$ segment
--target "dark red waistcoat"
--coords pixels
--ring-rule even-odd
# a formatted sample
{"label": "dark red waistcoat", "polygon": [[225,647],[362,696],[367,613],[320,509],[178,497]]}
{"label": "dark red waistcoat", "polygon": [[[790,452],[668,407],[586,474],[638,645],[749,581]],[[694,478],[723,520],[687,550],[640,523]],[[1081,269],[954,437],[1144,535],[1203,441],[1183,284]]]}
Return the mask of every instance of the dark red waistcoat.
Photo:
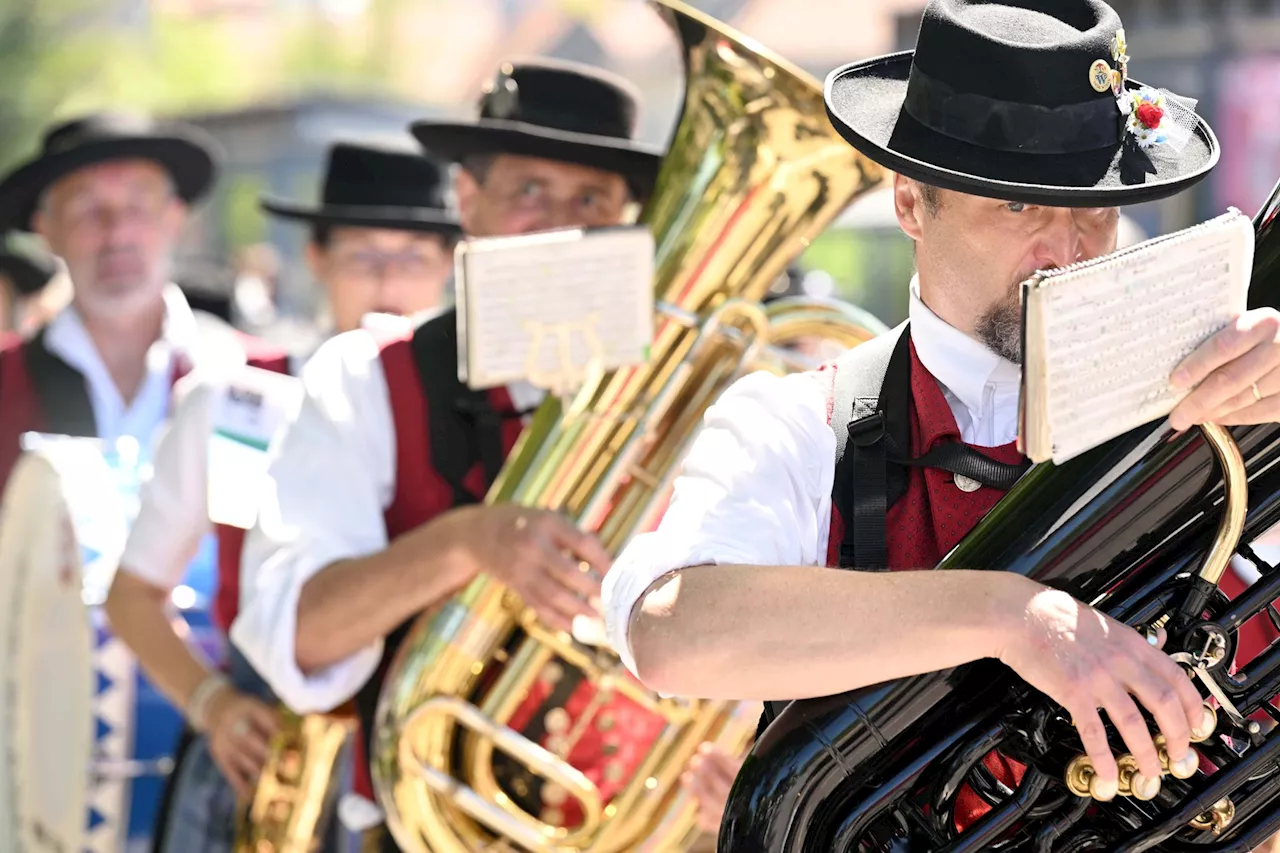
{"label": "dark red waistcoat", "polygon": [[[246,531],[241,528],[223,524],[215,524],[214,529],[217,540],[218,582],[212,615],[215,624],[226,636],[239,610],[241,560]],[[264,345],[254,339],[247,339],[245,344],[247,364],[252,367],[279,373],[290,373],[290,360],[287,354]]]}
{"label": "dark red waistcoat", "polygon": [[[388,541],[393,540],[453,508],[454,494],[448,482],[436,472],[432,463],[429,425],[430,411],[412,346],[412,335],[404,335],[383,343],[380,358],[388,389],[395,435],[396,463],[395,492],[391,503],[383,514]],[[372,801],[373,793],[366,755],[368,734],[367,726],[363,737],[356,737],[354,790]],[[522,430],[521,421],[513,416],[503,419],[502,438],[504,456],[510,452]],[[481,500],[486,492],[485,473],[478,461],[464,481],[469,493]],[[489,392],[490,403],[499,415],[513,415],[515,408],[505,387]],[[394,641],[389,637],[381,666],[371,682],[371,690],[379,689],[394,650]]]}
{"label": "dark red waistcoat", "polygon": [[[889,568],[895,571],[933,568],[1003,497],[1004,492],[984,485],[974,492],[964,492],[956,485],[953,475],[943,470],[909,467],[907,491],[886,513],[886,540]],[[953,414],[935,378],[923,366],[912,343],[911,349],[911,457],[920,457],[945,441],[960,441],[960,432]],[[955,815],[957,827],[963,829],[991,809],[967,784],[956,796]],[[1016,789],[1026,768],[993,752],[983,762],[1002,783]],[[833,506],[826,565],[836,567],[844,531],[844,520]],[[986,455],[1012,465],[1023,460],[1014,443],[994,448],[980,448]],[[827,385],[828,418],[832,417],[834,377],[837,367],[833,362],[818,373]]]}

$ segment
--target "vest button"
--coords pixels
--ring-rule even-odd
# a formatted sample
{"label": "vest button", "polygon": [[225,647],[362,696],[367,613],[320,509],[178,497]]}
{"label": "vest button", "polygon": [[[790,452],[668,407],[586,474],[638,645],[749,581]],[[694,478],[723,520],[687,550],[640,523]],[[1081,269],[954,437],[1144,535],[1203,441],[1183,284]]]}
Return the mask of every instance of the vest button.
{"label": "vest button", "polygon": [[974,492],[981,488],[982,484],[978,481],[966,476],[962,474],[957,473],[953,475],[955,484],[961,491],[968,493]]}

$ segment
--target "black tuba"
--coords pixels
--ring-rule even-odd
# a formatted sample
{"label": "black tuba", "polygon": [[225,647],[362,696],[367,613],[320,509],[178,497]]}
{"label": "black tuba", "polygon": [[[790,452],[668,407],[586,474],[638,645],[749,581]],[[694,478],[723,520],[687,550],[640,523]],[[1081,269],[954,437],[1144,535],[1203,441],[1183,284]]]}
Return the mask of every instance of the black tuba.
{"label": "black tuba", "polygon": [[[719,839],[720,853],[847,853],[992,850],[1055,853],[1094,851],[1247,851],[1280,830],[1280,729],[1272,729],[1280,714],[1270,703],[1280,692],[1280,641],[1236,672],[1230,671],[1240,626],[1259,613],[1280,625],[1280,613],[1268,605],[1280,595],[1280,569],[1261,562],[1246,544],[1280,521],[1280,424],[1172,433],[1162,424],[1148,424],[1059,466],[1035,466],[937,568],[980,567],[1019,573],[1069,593],[1133,627],[1164,626],[1170,635],[1165,649],[1187,669],[1217,708],[1215,729],[1196,738],[1201,768],[1185,779],[1161,756],[1169,775],[1139,787],[1121,755],[1121,796],[1104,803],[1090,797],[1088,760],[1064,710],[995,661],[985,661],[789,705],[763,733],[733,785]],[[1280,187],[1279,183],[1255,221],[1257,241],[1249,307],[1280,306]],[[1262,578],[1233,601],[1216,584],[1235,552],[1256,562]],[[989,774],[981,759],[996,748],[1028,768],[1014,791]],[[954,819],[957,793],[966,784],[992,808],[960,832]],[[1112,745],[1122,754],[1122,740],[1111,730]]]}

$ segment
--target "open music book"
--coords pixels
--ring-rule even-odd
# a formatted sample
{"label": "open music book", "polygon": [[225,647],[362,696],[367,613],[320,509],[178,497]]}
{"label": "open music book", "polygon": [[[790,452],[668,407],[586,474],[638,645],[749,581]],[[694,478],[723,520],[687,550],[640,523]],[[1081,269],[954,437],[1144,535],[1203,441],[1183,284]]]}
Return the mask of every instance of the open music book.
{"label": "open music book", "polygon": [[1181,231],[1147,241],[1106,256],[1051,271],[1041,271],[1022,284],[1023,330],[1023,366],[1018,447],[1033,461],[1061,463],[1126,432],[1169,414],[1189,392],[1174,389],[1169,382],[1175,367],[1198,346],[1245,310],[1252,263],[1254,232],[1250,219],[1233,209],[1219,217]]}
{"label": "open music book", "polygon": [[636,226],[564,230],[517,236],[466,240],[455,251],[455,282],[457,294],[460,380],[477,390],[522,380],[557,394],[573,391],[588,374],[646,361],[652,340],[654,319],[654,241],[647,228]]}

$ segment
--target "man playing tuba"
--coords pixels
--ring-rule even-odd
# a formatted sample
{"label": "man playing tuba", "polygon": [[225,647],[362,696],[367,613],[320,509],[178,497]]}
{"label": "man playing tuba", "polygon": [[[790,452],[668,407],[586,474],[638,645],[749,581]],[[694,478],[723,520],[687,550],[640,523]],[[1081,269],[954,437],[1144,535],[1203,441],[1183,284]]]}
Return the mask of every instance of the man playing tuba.
{"label": "man playing tuba", "polygon": [[[1159,778],[1162,766],[1137,704],[1154,714],[1174,762],[1189,756],[1189,733],[1204,726],[1202,701],[1180,667],[1140,635],[1065,594],[1015,574],[979,571],[912,572],[934,566],[991,508],[1025,468],[1016,446],[1020,351],[1019,283],[1038,269],[1062,266],[1114,251],[1120,204],[1166,198],[1202,180],[1219,158],[1215,136],[1187,105],[1162,94],[1162,108],[1146,107],[1149,90],[1129,79],[1120,17],[1101,0],[1064,0],[1035,11],[1025,5],[935,0],[925,10],[916,50],[854,63],[830,75],[826,103],[836,129],[860,152],[895,172],[894,197],[897,221],[916,246],[918,274],[911,283],[910,324],[895,335],[893,355],[875,376],[885,428],[858,438],[882,454],[858,469],[833,509],[836,427],[850,422],[851,411],[832,407],[855,378],[843,359],[818,372],[780,378],[760,373],[742,379],[710,410],[658,531],[633,540],[603,584],[611,640],[633,671],[652,689],[732,699],[782,700],[823,696],[984,658],[998,658],[1070,712],[1105,794],[1117,792],[1118,772],[1098,711],[1104,708],[1147,777]],[[1175,430],[1207,421],[1230,425],[1271,422],[1280,414],[1280,315],[1266,308],[1245,313],[1186,360],[1173,381],[1194,390],[1170,416]],[[965,448],[951,469],[899,465],[948,444]],[[957,802],[957,820],[965,825],[991,809],[974,791],[965,789]],[[1003,784],[1015,788],[1024,768],[994,753],[985,762]],[[899,424],[901,456],[883,450]],[[834,566],[892,571],[830,571]]]}
{"label": "man playing tuba", "polygon": [[[520,383],[472,398],[465,413],[451,399],[433,407],[434,387],[457,376],[456,317],[450,311],[405,336],[383,341],[363,330],[340,336],[322,347],[304,373],[307,396],[272,468],[278,494],[262,511],[246,542],[242,608],[230,636],[284,702],[298,712],[327,711],[355,696],[367,740],[385,666],[414,616],[441,603],[483,571],[511,587],[553,628],[568,630],[574,617],[593,615],[588,600],[600,594],[598,581],[578,570],[582,560],[604,574],[611,560],[596,540],[553,513],[511,505],[479,506],[492,477],[522,429],[522,414],[540,401],[540,391]],[[593,69],[541,61],[504,65],[479,101],[480,120],[471,124],[415,124],[414,133],[431,153],[460,162],[455,188],[464,232],[479,237],[522,234],[560,228],[610,226],[624,222],[629,206],[649,194],[662,157],[634,139],[638,98],[626,84]],[[715,826],[736,765],[727,757],[713,753],[702,757],[691,786],[702,798]],[[359,761],[355,788],[371,797],[366,761]],[[429,362],[421,353],[443,354]]]}

